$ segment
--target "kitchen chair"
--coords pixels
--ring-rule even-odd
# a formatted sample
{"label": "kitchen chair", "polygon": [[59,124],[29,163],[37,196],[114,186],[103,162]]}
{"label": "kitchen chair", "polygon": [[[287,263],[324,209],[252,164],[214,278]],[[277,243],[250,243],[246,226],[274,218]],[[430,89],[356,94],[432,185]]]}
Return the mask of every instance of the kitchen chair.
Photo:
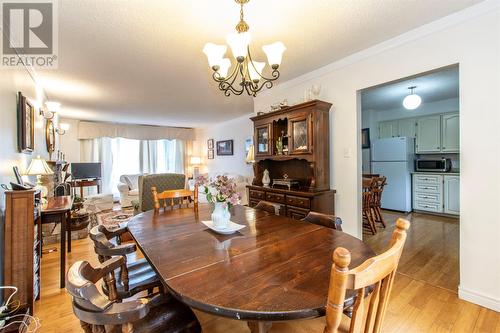
{"label": "kitchen chair", "polygon": [[381,202],[384,186],[385,188],[387,178],[383,176],[381,177],[373,177],[372,195],[372,199],[371,205],[373,217],[375,222],[381,223],[384,228],[386,228],[386,224],[383,217],[381,210]]}
{"label": "kitchen chair", "polygon": [[372,207],[373,207],[373,192],[372,190],[374,186],[374,178],[363,178],[362,199],[362,208],[363,226],[368,228],[374,236],[377,232],[375,223],[375,219]]}
{"label": "kitchen chair", "polygon": [[[347,249],[340,247],[333,252],[333,264],[331,269],[330,282],[326,310],[326,326],[323,333],[352,332],[380,333],[399,261],[402,253],[410,223],[409,221],[399,218],[396,223],[396,228],[393,233],[388,250],[381,254],[367,260],[359,266],[349,270],[351,255]],[[343,315],[343,307],[347,290],[356,290],[356,300],[353,307],[352,317],[349,324],[348,317]],[[370,285],[373,288],[371,294],[367,296],[367,289]]]}
{"label": "kitchen chair", "polygon": [[112,231],[107,230],[104,225],[99,225],[92,228],[89,233],[89,236],[94,243],[94,250],[98,257],[99,262],[103,263],[115,256],[119,256],[123,258],[123,263],[119,270],[115,272],[116,287],[111,290],[107,284],[103,282],[103,292],[111,298],[125,299],[145,290],[152,294],[154,287],[162,288],[162,285],[156,274],[145,258],[140,259],[130,262],[127,259],[127,255],[136,252],[136,245],[132,243],[117,245],[109,240],[116,238],[128,231],[127,227]]}
{"label": "kitchen chair", "polygon": [[306,217],[301,220],[304,221],[318,225],[320,225],[337,230],[342,231],[342,226],[341,228],[342,221],[341,219],[332,215],[329,215],[310,211]]}
{"label": "kitchen chair", "polygon": [[114,257],[94,268],[87,261],[78,261],[70,267],[66,276],[66,289],[72,297],[73,312],[80,321],[80,325],[85,333],[124,332],[135,333],[196,333],[201,332],[201,327],[196,317],[190,308],[172,297],[162,294],[156,294],[141,298],[118,303],[116,299],[109,299],[100,293],[95,284],[102,278],[112,286],[115,282],[113,272],[124,265],[124,257]]}
{"label": "kitchen chair", "polygon": [[157,189],[154,185],[151,189],[153,195],[154,205],[154,211],[159,212],[161,205],[160,201],[163,200],[163,209],[166,210],[167,206],[167,201],[169,201],[169,206],[172,211],[177,204],[180,209],[185,202],[187,208],[191,202],[194,202],[194,208],[195,212],[198,211],[198,189],[196,185],[194,191],[192,191],[185,189],[172,190],[168,190],[158,193]]}
{"label": "kitchen chair", "polygon": [[279,215],[279,209],[280,211],[279,205],[276,205],[270,202],[261,200],[263,201],[259,201],[257,205],[254,208],[254,209],[266,211],[267,212],[275,215]]}

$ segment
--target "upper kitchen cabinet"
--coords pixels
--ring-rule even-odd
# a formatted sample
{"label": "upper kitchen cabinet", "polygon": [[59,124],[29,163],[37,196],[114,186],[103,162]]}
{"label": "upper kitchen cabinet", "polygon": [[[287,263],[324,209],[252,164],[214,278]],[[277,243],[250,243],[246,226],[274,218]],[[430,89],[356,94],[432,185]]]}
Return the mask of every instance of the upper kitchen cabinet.
{"label": "upper kitchen cabinet", "polygon": [[415,138],[416,132],[416,119],[414,118],[405,118],[407,119],[402,119],[398,120],[398,136],[401,137],[406,137]]}
{"label": "upper kitchen cabinet", "polygon": [[398,121],[396,120],[391,120],[393,121],[388,121],[380,122],[379,125],[379,138],[386,138],[397,137],[398,135]]}
{"label": "upper kitchen cabinet", "polygon": [[452,114],[443,114],[442,119],[442,152],[453,153],[459,153],[459,113],[454,113]]}
{"label": "upper kitchen cabinet", "polygon": [[416,153],[439,153],[442,151],[441,138],[441,115],[435,115],[431,116],[422,117],[417,119],[416,134]]}

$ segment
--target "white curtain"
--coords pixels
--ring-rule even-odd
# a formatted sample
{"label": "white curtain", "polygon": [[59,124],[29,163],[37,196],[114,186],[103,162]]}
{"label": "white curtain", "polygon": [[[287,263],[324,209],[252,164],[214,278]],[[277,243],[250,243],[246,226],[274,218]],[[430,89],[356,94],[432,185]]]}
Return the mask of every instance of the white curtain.
{"label": "white curtain", "polygon": [[184,173],[184,165],[185,143],[183,140],[136,140],[121,138],[112,138],[105,137],[85,140],[80,140],[81,144],[81,162],[98,162],[102,163],[102,185],[104,193],[113,193],[118,196],[117,184],[121,175],[126,174],[159,173]]}

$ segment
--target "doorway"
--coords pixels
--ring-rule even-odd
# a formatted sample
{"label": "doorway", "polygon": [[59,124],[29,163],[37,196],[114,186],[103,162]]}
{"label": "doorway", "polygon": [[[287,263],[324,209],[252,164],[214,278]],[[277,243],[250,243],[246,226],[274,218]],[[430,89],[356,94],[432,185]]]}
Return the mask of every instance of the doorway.
{"label": "doorway", "polygon": [[386,249],[398,218],[408,219],[412,223],[398,271],[414,279],[457,292],[459,282],[459,238],[460,216],[459,198],[460,186],[460,151],[459,128],[460,121],[459,88],[459,65],[452,65],[361,90],[359,99],[361,106],[361,137],[363,193],[363,240],[379,253]]}

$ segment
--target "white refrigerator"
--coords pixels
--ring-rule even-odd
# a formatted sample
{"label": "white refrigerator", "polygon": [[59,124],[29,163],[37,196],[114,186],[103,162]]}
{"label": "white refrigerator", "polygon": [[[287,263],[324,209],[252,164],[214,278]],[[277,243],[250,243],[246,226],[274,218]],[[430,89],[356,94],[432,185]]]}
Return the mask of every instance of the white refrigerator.
{"label": "white refrigerator", "polygon": [[372,169],[372,173],[387,177],[387,184],[384,189],[382,196],[381,206],[385,209],[407,212],[412,212],[412,206],[411,173],[414,168],[414,139],[406,137],[398,137],[396,138],[386,138],[373,141],[372,146],[372,160],[371,165]]}

